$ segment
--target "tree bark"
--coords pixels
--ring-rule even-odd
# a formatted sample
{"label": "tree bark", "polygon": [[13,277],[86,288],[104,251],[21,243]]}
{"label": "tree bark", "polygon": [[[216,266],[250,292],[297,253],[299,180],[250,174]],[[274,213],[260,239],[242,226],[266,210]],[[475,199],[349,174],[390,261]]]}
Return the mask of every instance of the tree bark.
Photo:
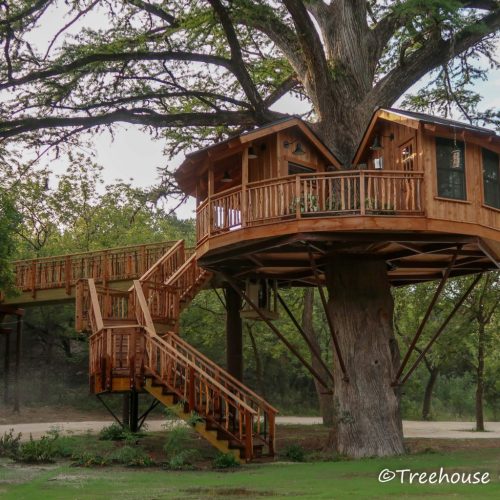
{"label": "tree bark", "polygon": [[243,347],[242,322],[240,312],[242,302],[240,297],[237,292],[230,287],[226,288],[226,307],[227,311],[226,320],[226,344],[227,368],[229,373],[239,380],[243,379]]}
{"label": "tree bark", "polygon": [[431,420],[431,406],[433,390],[438,377],[439,372],[439,368],[433,366],[429,371],[429,377],[425,389],[422,411],[422,420]]}
{"label": "tree bark", "polygon": [[[313,325],[314,295],[314,288],[304,288],[304,304],[302,318],[302,326],[316,352],[321,353],[321,348],[315,331]],[[334,422],[334,408],[332,395],[327,393],[328,388],[323,387],[316,378],[314,381],[316,391],[324,426],[332,427]],[[313,350],[309,349],[311,354],[311,366],[321,375],[324,380],[329,380],[329,376]]]}
{"label": "tree bark", "polygon": [[476,431],[485,432],[484,421],[484,373],[485,327],[484,323],[480,322],[479,324],[478,339],[478,353],[477,376],[476,396],[475,401],[476,425]]}
{"label": "tree bark", "polygon": [[399,354],[393,330],[393,301],[384,261],[366,256],[332,255],[328,261],[326,276],[329,295],[328,310],[332,317],[341,353],[345,363],[348,382],[344,381],[340,365],[334,352],[334,377],[336,381],[334,388],[335,422],[334,445],[337,453],[351,457],[390,456],[404,453],[403,436],[398,394],[391,385],[399,363]]}

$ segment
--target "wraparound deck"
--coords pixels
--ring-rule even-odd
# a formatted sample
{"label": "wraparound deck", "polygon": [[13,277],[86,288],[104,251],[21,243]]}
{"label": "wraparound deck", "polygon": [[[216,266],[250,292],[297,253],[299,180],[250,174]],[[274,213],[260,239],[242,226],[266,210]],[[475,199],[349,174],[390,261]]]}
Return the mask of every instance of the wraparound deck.
{"label": "wraparound deck", "polygon": [[[396,264],[402,264],[401,259],[405,259],[403,272],[397,270],[395,264],[391,264],[395,284],[438,278],[448,259],[443,251],[450,248],[449,255],[455,247],[452,242],[460,244],[468,260],[461,262],[461,267],[455,274],[464,274],[495,268],[500,258],[500,211],[486,206],[478,198],[467,202],[439,198],[432,195],[431,176],[421,171],[400,171],[351,170],[287,176],[237,186],[211,196],[200,204],[197,210],[197,255],[201,265],[220,267],[225,260],[225,269],[240,268],[242,275],[247,269],[252,272],[278,276],[293,273],[299,274],[307,268],[307,252],[300,251],[298,245],[303,240],[313,238],[327,242],[336,242],[336,247],[358,253],[366,252],[397,259]],[[294,254],[292,261],[280,252],[280,248],[289,255]],[[474,258],[474,265],[466,266]],[[254,261],[253,268],[248,261]]]}

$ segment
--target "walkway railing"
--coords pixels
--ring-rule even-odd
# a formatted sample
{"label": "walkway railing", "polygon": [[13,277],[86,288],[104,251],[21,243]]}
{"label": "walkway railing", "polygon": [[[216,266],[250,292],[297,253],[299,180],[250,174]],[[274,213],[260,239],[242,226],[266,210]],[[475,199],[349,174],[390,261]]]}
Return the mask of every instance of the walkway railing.
{"label": "walkway railing", "polygon": [[[140,388],[145,376],[152,376],[177,396],[191,412],[195,412],[208,423],[224,432],[228,439],[236,442],[243,448],[245,458],[252,459],[255,444],[267,446],[270,454],[274,454],[275,425],[276,409],[172,332],[163,338],[157,335],[153,321],[164,315],[179,314],[178,302],[182,297],[186,300],[196,292],[196,286],[206,273],[196,265],[195,255],[193,253],[164,284],[153,281],[134,280],[132,289],[125,292],[96,286],[94,279],[79,280],[77,287],[77,317],[85,318],[81,323],[91,328],[89,362],[91,387],[99,391],[112,390],[113,376],[129,377],[131,387]],[[161,262],[167,262],[178,251],[174,246]],[[144,276],[152,278],[162,265],[157,263],[153,267],[157,270]],[[169,295],[176,297],[177,307],[172,307]],[[159,299],[158,293],[166,293],[164,301]]]}
{"label": "walkway railing", "polygon": [[265,225],[276,221],[315,217],[328,217],[358,215],[422,215],[424,210],[423,203],[423,172],[363,170],[359,171],[342,171],[295,175],[250,183],[245,186],[237,186],[213,196],[201,203],[197,209],[197,234],[198,244],[210,236],[226,231],[239,229],[243,227]]}
{"label": "walkway railing", "polygon": [[[80,279],[91,278],[104,284],[114,281],[137,279],[152,267],[177,241],[130,246],[109,249],[98,251],[18,261],[13,263],[16,279],[16,287],[23,292],[31,292],[35,295],[36,291],[57,288],[65,288],[67,293],[71,294],[71,288]],[[156,272],[153,268],[150,272]]]}

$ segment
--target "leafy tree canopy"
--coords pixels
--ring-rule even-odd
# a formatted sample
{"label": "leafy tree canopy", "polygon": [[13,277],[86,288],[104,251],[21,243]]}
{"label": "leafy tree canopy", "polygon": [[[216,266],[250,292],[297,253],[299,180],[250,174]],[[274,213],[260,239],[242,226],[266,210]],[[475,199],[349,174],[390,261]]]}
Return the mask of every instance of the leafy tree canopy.
{"label": "leafy tree canopy", "polygon": [[[433,71],[431,82],[406,102],[419,109],[431,106],[440,111],[455,103],[468,118],[499,122],[494,109],[480,115],[478,109],[479,96],[474,91],[474,82],[487,76],[484,61],[494,64],[495,37],[500,25],[500,9],[498,0],[281,0],[123,0],[1,0],[0,5],[0,38],[4,56],[0,62],[0,89],[3,106],[0,112],[0,138],[11,141],[20,137],[32,146],[58,145],[86,133],[94,133],[119,121],[141,125],[154,136],[166,138],[170,153],[280,118],[274,106],[284,94],[291,93],[311,103],[309,116],[322,138],[347,165],[375,106],[391,106],[414,84]],[[53,18],[59,19],[49,43],[35,43],[37,32]]]}

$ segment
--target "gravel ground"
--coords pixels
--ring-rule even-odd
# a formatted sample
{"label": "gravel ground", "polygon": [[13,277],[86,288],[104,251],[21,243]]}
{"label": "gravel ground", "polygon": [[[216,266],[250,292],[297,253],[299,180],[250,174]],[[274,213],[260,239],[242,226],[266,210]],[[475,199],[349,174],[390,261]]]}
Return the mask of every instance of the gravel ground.
{"label": "gravel ground", "polygon": [[[474,422],[442,422],[404,421],[403,425],[405,438],[459,439],[478,439],[493,438],[500,439],[500,422],[486,422],[487,432],[482,433],[474,432]],[[35,440],[51,429],[58,429],[61,433],[80,434],[89,431],[95,433],[104,427],[111,424],[113,420],[101,420],[97,421],[83,421],[73,422],[63,421],[39,423],[8,423],[0,426],[0,436],[13,427],[15,433],[22,432],[23,441],[29,439],[30,433]],[[277,424],[282,425],[291,424],[312,425],[321,423],[321,419],[316,417],[277,417]],[[163,430],[164,420],[147,420],[148,430],[153,431]]]}

